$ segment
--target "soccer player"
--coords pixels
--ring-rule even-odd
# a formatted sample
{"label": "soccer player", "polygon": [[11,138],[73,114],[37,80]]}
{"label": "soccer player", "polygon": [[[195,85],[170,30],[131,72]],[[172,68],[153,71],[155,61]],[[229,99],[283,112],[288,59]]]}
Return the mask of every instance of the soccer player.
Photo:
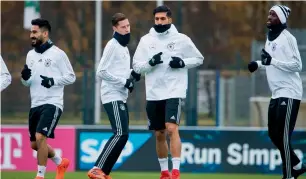
{"label": "soccer player", "polygon": [[268,17],[267,26],[269,30],[264,48],[261,53],[261,61],[253,61],[249,63],[248,68],[250,72],[254,72],[259,68],[265,67],[268,82],[272,95],[269,106],[268,115],[268,128],[269,136],[274,145],[279,149],[283,163],[283,178],[290,179],[296,178],[305,172],[306,172],[306,168],[295,154],[291,145],[291,136],[295,126],[303,91],[302,82],[299,75],[302,69],[302,63],[296,39],[287,29],[286,21],[291,11],[288,7],[280,5],[275,5],[270,9]]}
{"label": "soccer player", "polygon": [[73,69],[65,52],[53,44],[49,38],[49,34],[51,31],[51,27],[48,21],[44,19],[35,19],[31,21],[32,26],[30,36],[34,48],[28,52],[26,59],[26,63],[21,73],[21,80],[24,85],[30,87],[31,103],[31,108],[29,114],[29,132],[32,149],[37,151],[38,169],[36,179],[43,179],[46,171],[47,158],[50,158],[57,166],[56,179],[63,179],[65,171],[69,165],[69,160],[58,155],[47,142],[47,138],[54,138],[55,136],[54,131],[61,115],[63,110],[63,98],[64,86],[74,83],[76,78]]}
{"label": "soccer player", "polygon": [[88,177],[91,179],[111,179],[110,173],[113,167],[121,153],[128,139],[129,135],[128,127],[129,121],[129,117],[128,108],[126,102],[128,97],[128,93],[133,91],[134,85],[134,81],[140,81],[140,74],[135,73],[134,71],[130,69],[130,54],[127,46],[130,39],[130,24],[128,18],[123,13],[115,13],[112,18],[112,27],[114,32],[113,37],[106,45],[100,62],[96,74],[99,79],[102,80],[101,87],[101,98],[103,106],[107,113],[114,134],[110,138],[104,147],[102,152],[99,156],[93,168],[88,173]]}
{"label": "soccer player", "polygon": [[133,67],[136,72],[141,74],[145,74],[146,94],[147,103],[146,108],[148,120],[148,128],[155,131],[156,141],[156,150],[161,169],[161,179],[170,179],[171,175],[168,170],[168,147],[166,139],[166,133],[170,138],[170,150],[172,157],[172,179],[180,179],[180,174],[179,170],[180,164],[181,146],[181,142],[178,130],[180,119],[182,98],[186,98],[186,94],[188,79],[188,69],[196,67],[203,63],[204,58],[189,37],[181,33],[179,33],[172,22],[171,10],[167,6],[163,5],[154,9],[153,13],[155,21],[155,25],[150,29],[149,33],[141,38],[133,58]]}
{"label": "soccer player", "polygon": [[1,82],[1,92],[8,87],[11,83],[11,76],[3,59],[1,55],[0,54],[1,66],[1,80],[0,78]]}

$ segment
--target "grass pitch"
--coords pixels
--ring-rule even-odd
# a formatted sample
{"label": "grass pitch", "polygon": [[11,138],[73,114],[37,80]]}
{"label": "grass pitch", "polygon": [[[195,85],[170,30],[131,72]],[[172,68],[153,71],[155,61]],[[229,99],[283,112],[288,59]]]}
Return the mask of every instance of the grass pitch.
{"label": "grass pitch", "polygon": [[[208,179],[281,179],[281,175],[263,175],[257,174],[259,175],[241,174],[192,174],[184,173],[182,174],[181,175],[181,179],[203,179],[207,178]],[[113,179],[159,179],[159,173],[155,172],[156,173],[150,173],[130,172],[113,172],[111,175]],[[36,172],[3,172],[2,170],[1,174],[1,178],[4,179],[34,179],[36,175]],[[88,178],[86,174],[86,172],[73,172],[65,174],[65,179],[86,179]],[[55,177],[55,173],[49,172],[45,175],[45,179],[54,179]],[[306,175],[299,177],[299,179],[306,179]]]}

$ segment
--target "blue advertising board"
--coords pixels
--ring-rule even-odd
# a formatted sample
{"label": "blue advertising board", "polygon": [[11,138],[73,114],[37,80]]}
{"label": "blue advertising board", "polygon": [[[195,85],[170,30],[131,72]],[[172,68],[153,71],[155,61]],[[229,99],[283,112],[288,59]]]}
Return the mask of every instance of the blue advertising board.
{"label": "blue advertising board", "polygon": [[[281,174],[282,161],[279,152],[272,143],[268,135],[267,130],[218,130],[217,128],[206,130],[180,130],[180,134],[182,143],[181,160],[181,172],[206,173],[254,173],[277,174]],[[160,169],[155,149],[155,136],[151,131],[143,130],[130,130],[130,136],[126,145],[114,167],[114,170],[127,171],[159,171]],[[95,162],[107,141],[112,134],[110,130],[84,129],[79,129],[77,132],[78,141],[77,143],[76,170],[87,170],[94,166]],[[306,163],[306,131],[295,131],[292,136],[292,145],[297,156]],[[169,167],[171,170],[171,156],[169,153]]]}
{"label": "blue advertising board", "polygon": [[[181,132],[182,143],[181,162],[181,171],[192,172],[217,173],[255,173],[280,174],[281,172],[282,164],[281,157],[279,152],[272,143],[268,135],[268,131],[221,131],[217,130],[199,131],[185,130]],[[300,132],[295,132],[292,138],[292,144],[296,154],[300,159],[305,161],[306,157],[306,132]]]}
{"label": "blue advertising board", "polygon": [[[97,130],[99,131],[87,130],[85,131],[80,131],[77,133],[78,138],[78,142],[77,146],[78,150],[77,155],[77,169],[82,170],[88,170],[92,168],[103,149],[108,140],[113,134],[111,131],[105,131]],[[138,150],[144,146],[152,136],[152,133],[147,131],[143,132],[133,132],[133,131],[129,134],[129,138],[125,146],[113,168],[113,170],[119,169],[124,164],[140,152]],[[152,152],[149,153],[152,154]]]}

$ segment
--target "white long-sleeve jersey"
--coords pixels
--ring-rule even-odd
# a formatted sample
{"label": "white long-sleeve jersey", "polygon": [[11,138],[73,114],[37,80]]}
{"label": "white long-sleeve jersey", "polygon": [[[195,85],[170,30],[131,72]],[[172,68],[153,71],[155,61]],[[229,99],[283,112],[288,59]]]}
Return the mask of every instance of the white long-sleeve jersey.
{"label": "white long-sleeve jersey", "polygon": [[265,46],[265,50],[272,56],[271,65],[267,66],[263,66],[259,62],[261,68],[265,67],[266,71],[267,79],[270,89],[272,93],[272,99],[283,97],[296,99],[301,101],[303,92],[302,82],[299,73],[302,69],[302,63],[300,54],[298,48],[296,39],[290,32],[285,29],[281,33],[276,39],[272,41],[266,40]]}
{"label": "white long-sleeve jersey", "polygon": [[1,82],[1,92],[11,84],[11,80],[12,80],[11,76],[3,59],[1,55],[0,54],[1,66],[1,80],[0,78]]}
{"label": "white long-sleeve jersey", "polygon": [[[155,101],[173,98],[186,98],[186,94],[188,83],[188,69],[196,67],[203,63],[204,58],[192,41],[189,37],[183,34],[179,33],[173,24],[172,24],[169,30],[163,33],[157,33],[154,28],[151,28],[149,33],[141,38],[133,58],[133,69],[138,73],[145,74],[146,94],[146,99]],[[173,59],[170,57],[180,57],[185,62],[185,68],[173,69],[169,66],[169,62]],[[159,52],[163,52],[161,58],[163,62],[162,64],[158,64],[153,67],[149,65],[149,61],[153,56]]]}
{"label": "white long-sleeve jersey", "polygon": [[96,73],[97,77],[101,80],[101,100],[103,104],[108,103],[114,101],[121,101],[126,102],[128,95],[128,89],[124,87],[126,81],[130,76],[131,71],[130,68],[130,56],[128,48],[121,45],[119,43],[115,38],[112,38],[106,45]]}
{"label": "white long-sleeve jersey", "polygon": [[[63,102],[64,86],[74,83],[76,79],[76,77],[70,62],[65,52],[56,46],[54,45],[42,53],[37,53],[34,49],[29,51],[26,58],[26,63],[31,71],[31,77],[26,81],[22,79],[21,80],[24,85],[30,87],[31,103],[31,108],[39,106],[46,104],[52,104],[58,107],[63,111]],[[54,78],[54,84],[51,88],[47,88],[41,85],[42,79],[40,76],[41,75]]]}

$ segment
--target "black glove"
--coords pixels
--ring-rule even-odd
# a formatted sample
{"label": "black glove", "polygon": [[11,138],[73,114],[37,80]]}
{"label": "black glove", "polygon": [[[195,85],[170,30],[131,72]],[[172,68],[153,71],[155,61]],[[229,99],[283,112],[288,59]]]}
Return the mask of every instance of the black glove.
{"label": "black glove", "polygon": [[252,73],[258,69],[258,63],[254,61],[251,61],[248,65],[248,70]]}
{"label": "black glove", "polygon": [[49,88],[53,86],[54,84],[54,80],[55,79],[44,76],[40,75],[40,76],[42,79],[41,85],[47,88]]}
{"label": "black glove", "polygon": [[133,70],[132,69],[131,76],[132,78],[136,80],[136,82],[140,80],[141,76],[142,75],[137,73]]}
{"label": "black glove", "polygon": [[163,61],[161,61],[161,58],[162,52],[159,52],[159,53],[153,56],[149,62],[150,65],[153,66],[157,65],[158,64],[163,63]]}
{"label": "black glove", "polygon": [[270,65],[271,63],[272,58],[269,53],[264,50],[266,49],[262,49],[261,55],[261,59],[262,65]]}
{"label": "black glove", "polygon": [[177,57],[171,57],[172,59],[169,63],[170,67],[173,68],[184,68],[185,67],[185,63],[184,62],[181,58]]}
{"label": "black glove", "polygon": [[21,76],[23,80],[27,81],[31,76],[31,68],[30,70],[26,64],[25,64],[23,69],[21,73]]}
{"label": "black glove", "polygon": [[134,87],[134,83],[133,79],[127,79],[126,82],[127,83],[123,86],[128,89],[130,93],[133,91]]}

